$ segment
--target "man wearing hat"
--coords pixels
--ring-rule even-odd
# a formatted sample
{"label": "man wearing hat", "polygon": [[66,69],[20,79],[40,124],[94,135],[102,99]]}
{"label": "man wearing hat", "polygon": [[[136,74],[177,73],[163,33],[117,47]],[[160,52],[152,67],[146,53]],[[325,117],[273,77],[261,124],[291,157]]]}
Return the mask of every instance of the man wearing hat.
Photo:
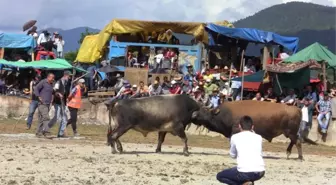
{"label": "man wearing hat", "polygon": [[316,109],[318,113],[319,113],[317,118],[319,126],[321,129],[321,133],[323,142],[326,142],[327,132],[328,127],[331,116],[331,103],[329,95],[327,92],[324,92],[323,95],[323,99],[320,99],[315,106]]}
{"label": "man wearing hat", "polygon": [[78,132],[77,131],[77,122],[78,110],[81,108],[82,104],[82,94],[86,92],[85,81],[84,79],[79,79],[76,86],[72,89],[70,94],[67,99],[67,104],[70,114],[70,118],[68,121],[67,125],[69,125],[71,124],[73,130],[74,136],[79,136]]}
{"label": "man wearing hat", "polygon": [[60,124],[58,133],[58,137],[64,137],[64,130],[65,130],[68,118],[65,112],[66,98],[69,94],[71,84],[70,81],[70,76],[73,74],[69,71],[64,71],[64,74],[62,78],[56,82],[53,89],[54,89],[54,103],[53,101],[55,113],[53,118],[52,118],[48,124],[49,128],[53,127],[57,120],[60,120]]}
{"label": "man wearing hat", "polygon": [[208,107],[212,109],[215,109],[219,107],[220,103],[220,96],[218,94],[219,91],[218,88],[214,88],[212,91],[212,93],[210,97],[210,105]]}
{"label": "man wearing hat", "polygon": [[211,95],[214,89],[218,89],[218,86],[216,84],[212,83],[212,80],[211,79],[207,79],[204,87],[205,89],[206,94]]}

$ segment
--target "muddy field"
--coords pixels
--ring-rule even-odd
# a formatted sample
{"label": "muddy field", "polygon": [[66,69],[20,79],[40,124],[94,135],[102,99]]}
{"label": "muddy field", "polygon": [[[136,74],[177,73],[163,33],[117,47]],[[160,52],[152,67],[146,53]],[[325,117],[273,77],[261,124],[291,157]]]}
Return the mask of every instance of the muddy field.
{"label": "muddy field", "polygon": [[[160,185],[170,184],[174,185],[181,184],[200,185],[207,184],[205,185],[219,184],[216,180],[216,173],[221,170],[235,165],[235,161],[227,155],[227,150],[194,147],[190,148],[191,156],[187,157],[181,155],[182,146],[170,146],[164,145],[162,149],[164,153],[160,154],[152,153],[155,149],[155,145],[151,144],[124,144],[125,154],[111,155],[109,147],[105,146],[103,141],[77,140],[57,140],[39,139],[35,138],[33,134],[0,134],[0,162],[1,166],[0,171],[0,184],[7,184],[11,185],[18,184],[30,185],[65,184],[69,185],[82,184],[88,185],[99,184],[133,185],[136,184]],[[255,184],[266,185],[276,184],[291,185],[295,184],[306,185],[332,185],[336,184],[336,157],[331,155],[327,156],[305,155],[305,161],[301,162],[294,159],[297,155],[292,155],[293,159],[286,160],[284,152],[272,153],[274,152],[264,152],[267,171],[266,177]]]}

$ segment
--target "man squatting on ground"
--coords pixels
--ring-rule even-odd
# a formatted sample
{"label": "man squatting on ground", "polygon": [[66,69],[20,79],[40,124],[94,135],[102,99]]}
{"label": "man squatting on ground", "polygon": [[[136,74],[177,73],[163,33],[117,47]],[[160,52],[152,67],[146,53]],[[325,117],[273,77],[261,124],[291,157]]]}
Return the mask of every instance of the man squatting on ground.
{"label": "man squatting on ground", "polygon": [[261,179],[265,173],[265,165],[263,160],[262,151],[262,137],[253,131],[254,128],[252,119],[248,116],[243,116],[240,120],[239,124],[240,132],[232,136],[231,139],[230,156],[237,159],[237,167],[230,168],[223,171],[217,174],[217,180],[223,183],[231,185],[252,185],[254,181]]}

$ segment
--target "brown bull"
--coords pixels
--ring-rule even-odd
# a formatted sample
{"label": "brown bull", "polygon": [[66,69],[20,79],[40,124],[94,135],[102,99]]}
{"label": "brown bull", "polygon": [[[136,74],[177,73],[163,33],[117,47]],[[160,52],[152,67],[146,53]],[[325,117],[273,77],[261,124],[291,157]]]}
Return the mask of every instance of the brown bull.
{"label": "brown bull", "polygon": [[254,131],[270,142],[276,137],[283,134],[290,139],[290,143],[287,149],[287,158],[291,153],[294,143],[298,149],[299,159],[303,159],[301,142],[298,138],[298,132],[301,120],[301,111],[297,107],[284,105],[285,104],[277,104],[268,102],[264,102],[248,100],[249,101],[230,102],[221,105],[219,112],[214,113],[202,108],[200,111],[194,113],[192,122],[197,125],[202,125],[211,131],[223,134],[225,137],[229,138],[235,133],[239,132],[238,125],[238,121],[242,116],[247,115],[253,119],[254,125]]}

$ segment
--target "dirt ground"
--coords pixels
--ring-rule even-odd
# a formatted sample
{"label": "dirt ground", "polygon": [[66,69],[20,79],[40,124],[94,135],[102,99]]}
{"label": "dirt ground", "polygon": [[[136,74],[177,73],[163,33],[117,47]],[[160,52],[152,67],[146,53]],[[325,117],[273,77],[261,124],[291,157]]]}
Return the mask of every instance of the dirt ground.
{"label": "dirt ground", "polygon": [[[153,133],[144,139],[141,134],[131,131],[121,138],[125,153],[113,155],[109,147],[105,145],[106,139],[106,128],[102,126],[92,126],[80,125],[79,130],[84,139],[69,139],[61,140],[39,139],[34,136],[33,131],[26,132],[24,122],[19,122],[13,131],[16,120],[0,120],[0,184],[7,184],[11,185],[18,184],[30,185],[65,184],[69,185],[82,184],[89,185],[94,184],[139,185],[143,184],[154,185],[175,185],[179,184],[202,185],[220,184],[216,179],[217,172],[235,165],[235,161],[228,156],[228,139],[217,137],[189,136],[190,151],[192,154],[188,157],[181,155],[182,150],[181,141],[176,137],[168,136],[162,148],[163,154],[155,154],[157,133]],[[295,146],[290,160],[286,159],[285,151],[287,144],[281,143],[270,143],[264,142],[266,170],[266,176],[255,184],[267,185],[276,184],[293,185],[297,184],[304,185],[336,185],[336,151],[334,147],[303,145],[305,161],[301,162],[295,159],[297,155]],[[70,128],[67,133],[71,135]]]}

